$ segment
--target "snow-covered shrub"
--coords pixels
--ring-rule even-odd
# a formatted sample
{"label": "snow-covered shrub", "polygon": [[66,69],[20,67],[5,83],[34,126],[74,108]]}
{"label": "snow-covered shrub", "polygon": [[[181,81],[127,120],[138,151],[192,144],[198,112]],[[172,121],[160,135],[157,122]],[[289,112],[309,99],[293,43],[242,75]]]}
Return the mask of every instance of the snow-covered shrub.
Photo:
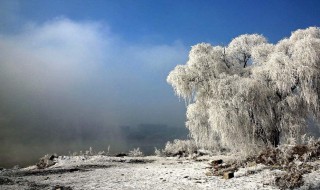
{"label": "snow-covered shrub", "polygon": [[315,119],[320,118],[320,27],[311,27],[306,29],[293,32],[290,37],[282,40],[275,44],[271,44],[261,35],[254,34],[250,35],[245,34],[235,38],[226,47],[218,46],[213,46],[207,43],[201,43],[192,47],[189,54],[189,59],[185,65],[179,65],[167,76],[167,82],[171,84],[176,94],[187,101],[187,116],[186,127],[190,130],[190,135],[199,147],[213,148],[218,147],[225,147],[231,150],[242,151],[246,153],[253,153],[265,147],[278,145],[292,139],[298,140],[305,131],[307,124],[306,119],[311,117]]}
{"label": "snow-covered shrub", "polygon": [[[236,170],[240,167],[246,167],[252,165],[265,165],[264,167],[281,170],[282,172],[276,174],[274,180],[274,184],[283,189],[292,189],[300,186],[304,183],[303,179],[303,175],[319,169],[319,167],[317,164],[313,164],[312,161],[319,160],[320,156],[320,139],[316,140],[314,138],[310,138],[307,140],[303,140],[304,144],[299,144],[294,141],[290,144],[286,144],[276,147],[270,146],[264,149],[257,155],[252,155],[248,157],[244,160],[238,163],[236,162],[229,164],[230,167],[224,168],[223,167],[217,170],[216,174],[220,175],[225,171],[230,169],[232,170],[236,169]],[[215,174],[215,171],[211,173]]]}
{"label": "snow-covered shrub", "polygon": [[92,147],[90,147],[88,148],[90,149],[85,151],[85,155],[89,156],[93,156],[95,154]]}
{"label": "snow-covered shrub", "polygon": [[95,152],[92,147],[89,147],[89,149],[84,151],[80,150],[79,152],[75,151],[76,152],[71,153],[71,151],[69,151],[69,156],[83,156],[87,157],[88,156],[101,155],[105,155],[109,156],[110,154],[110,146],[108,146],[108,148],[107,152],[103,151],[101,151]]}
{"label": "snow-covered shrub", "polygon": [[110,145],[108,145],[108,147],[106,155],[108,155],[109,157],[110,153]]}
{"label": "snow-covered shrub", "polygon": [[100,151],[96,154],[99,155],[107,155],[104,151]]}
{"label": "snow-covered shrub", "polygon": [[133,150],[129,151],[128,155],[132,157],[140,157],[144,156],[143,152],[141,151],[140,150],[139,146],[138,148],[135,149],[135,147]]}
{"label": "snow-covered shrub", "polygon": [[163,151],[165,150],[157,149],[155,146],[155,149],[154,154],[159,157],[165,156],[164,155]]}
{"label": "snow-covered shrub", "polygon": [[197,151],[197,147],[195,141],[193,140],[182,140],[176,139],[172,142],[168,141],[163,151],[164,155],[169,156],[186,156],[191,155]]}
{"label": "snow-covered shrub", "polygon": [[56,164],[55,159],[58,158],[57,154],[53,154],[53,155],[46,154],[44,157],[40,158],[40,160],[36,165],[38,169],[44,169],[49,167],[55,164],[55,162]]}
{"label": "snow-covered shrub", "polygon": [[299,187],[304,184],[303,177],[303,173],[298,171],[290,171],[290,172],[283,174],[275,178],[275,184],[282,189],[293,189]]}
{"label": "snow-covered shrub", "polygon": [[296,161],[303,162],[312,161],[320,156],[320,142],[318,139],[318,141],[312,144],[306,144],[286,145],[282,145],[276,148],[274,147],[269,147],[263,150],[255,159],[256,162],[268,165],[272,165],[287,166]]}

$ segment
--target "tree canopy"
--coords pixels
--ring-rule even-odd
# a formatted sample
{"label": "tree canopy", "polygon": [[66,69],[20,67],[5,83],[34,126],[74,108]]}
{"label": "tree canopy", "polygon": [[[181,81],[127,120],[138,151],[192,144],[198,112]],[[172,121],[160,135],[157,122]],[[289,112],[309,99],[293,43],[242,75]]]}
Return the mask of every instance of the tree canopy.
{"label": "tree canopy", "polygon": [[183,65],[178,65],[168,75],[167,82],[171,84],[176,94],[187,102],[187,116],[186,127],[190,130],[190,135],[200,147],[211,148],[225,147],[236,150],[251,150],[270,145],[276,146],[293,138],[297,140],[305,133],[308,117],[318,121],[319,117],[320,69],[320,29],[316,27],[311,27],[306,29],[294,31],[289,38],[284,39],[275,44],[270,44],[264,36],[256,34],[245,34],[235,38],[226,46],[216,46],[206,43],[202,43],[192,46],[187,63]]}

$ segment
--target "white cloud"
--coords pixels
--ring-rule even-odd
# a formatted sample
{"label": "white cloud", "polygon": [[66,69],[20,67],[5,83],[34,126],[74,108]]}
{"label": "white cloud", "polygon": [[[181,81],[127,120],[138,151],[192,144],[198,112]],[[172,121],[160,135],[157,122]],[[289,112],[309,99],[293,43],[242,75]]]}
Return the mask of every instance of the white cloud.
{"label": "white cloud", "polygon": [[[178,42],[157,45],[131,44],[126,42],[116,35],[112,33],[106,25],[98,22],[77,22],[64,18],[58,18],[42,24],[29,24],[21,33],[13,35],[4,34],[0,36],[0,91],[5,93],[2,97],[2,102],[15,102],[15,107],[17,103],[30,102],[30,110],[42,110],[44,105],[52,109],[52,114],[63,111],[71,115],[85,115],[89,113],[96,118],[103,121],[107,125],[120,125],[132,122],[136,124],[140,122],[159,122],[164,120],[158,116],[152,116],[152,111],[159,113],[150,97],[158,98],[162,104],[158,107],[164,110],[160,117],[173,117],[169,110],[177,111],[171,107],[178,106],[178,104],[171,105],[173,100],[177,102],[169,86],[165,84],[165,76],[175,65],[183,63],[187,57],[187,51],[183,44]],[[165,99],[159,93],[172,94],[171,99]],[[176,124],[173,118],[168,124]],[[7,112],[3,108],[0,112]],[[141,110],[137,114],[136,110]]]}

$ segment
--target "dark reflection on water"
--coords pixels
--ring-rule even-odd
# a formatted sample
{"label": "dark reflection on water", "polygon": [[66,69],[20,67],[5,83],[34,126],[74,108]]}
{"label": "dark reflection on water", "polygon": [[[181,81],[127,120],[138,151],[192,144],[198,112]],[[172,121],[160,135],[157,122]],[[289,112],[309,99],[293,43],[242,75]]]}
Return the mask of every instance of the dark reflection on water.
{"label": "dark reflection on water", "polygon": [[115,154],[121,152],[128,152],[128,151],[138,147],[143,151],[145,155],[150,155],[154,153],[154,147],[163,148],[166,142],[170,140],[187,138],[187,130],[183,126],[179,127],[169,127],[165,125],[151,124],[142,124],[138,126],[124,126],[111,129],[110,128],[106,129],[97,127],[87,128],[75,128],[77,127],[54,129],[39,129],[32,131],[21,131],[1,139],[0,140],[2,144],[0,147],[0,167],[9,168],[18,165],[21,167],[32,165],[38,162],[39,158],[46,154],[51,154],[56,153],[59,155],[67,155],[82,151],[83,153],[91,147],[92,147],[94,152],[104,151],[108,152],[108,146],[111,154]]}

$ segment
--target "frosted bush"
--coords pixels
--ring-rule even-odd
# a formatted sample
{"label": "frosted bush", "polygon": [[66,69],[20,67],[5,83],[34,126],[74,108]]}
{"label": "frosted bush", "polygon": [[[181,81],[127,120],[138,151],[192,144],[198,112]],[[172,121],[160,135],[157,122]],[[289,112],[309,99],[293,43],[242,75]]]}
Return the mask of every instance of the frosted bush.
{"label": "frosted bush", "polygon": [[110,153],[110,145],[108,145],[108,147],[106,155],[108,155],[109,157]]}
{"label": "frosted bush", "polygon": [[129,151],[128,155],[132,157],[140,157],[144,156],[143,152],[139,150],[141,149],[139,147],[135,149],[134,149],[130,151]]}
{"label": "frosted bush", "polygon": [[166,156],[178,156],[176,155],[184,156],[191,155],[197,151],[197,148],[194,140],[182,140],[176,139],[172,142],[168,141],[163,152]]}
{"label": "frosted bush", "polygon": [[160,157],[164,156],[164,155],[163,151],[165,150],[158,149],[155,147],[154,155],[155,153],[155,155]]}
{"label": "frosted bush", "polygon": [[107,155],[104,151],[100,151],[96,154],[99,155]]}
{"label": "frosted bush", "polygon": [[86,150],[85,153],[86,156],[91,156],[95,155],[95,152],[94,152],[92,147],[89,147],[89,150]]}

